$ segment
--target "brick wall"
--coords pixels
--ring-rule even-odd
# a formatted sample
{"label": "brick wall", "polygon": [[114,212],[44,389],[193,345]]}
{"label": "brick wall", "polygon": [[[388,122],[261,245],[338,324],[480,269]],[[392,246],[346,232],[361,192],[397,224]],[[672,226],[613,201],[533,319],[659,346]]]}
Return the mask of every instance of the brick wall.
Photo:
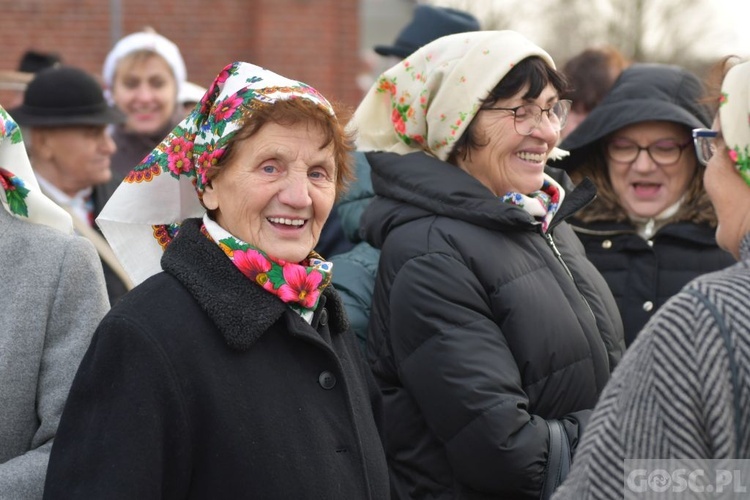
{"label": "brick wall", "polygon": [[[121,24],[113,29],[125,35],[149,25],[173,41],[180,47],[188,69],[188,79],[206,87],[224,66],[233,61],[242,60],[262,66],[288,77],[303,81],[315,87],[330,99],[355,107],[361,97],[355,81],[360,68],[359,55],[359,0],[353,0],[104,0],[0,0],[1,23],[0,36],[0,70],[15,70],[22,53],[28,48],[58,52],[66,63],[78,66],[99,76],[104,59],[112,45],[111,5],[120,4]],[[0,91],[0,104],[9,103],[15,96],[8,91]]]}

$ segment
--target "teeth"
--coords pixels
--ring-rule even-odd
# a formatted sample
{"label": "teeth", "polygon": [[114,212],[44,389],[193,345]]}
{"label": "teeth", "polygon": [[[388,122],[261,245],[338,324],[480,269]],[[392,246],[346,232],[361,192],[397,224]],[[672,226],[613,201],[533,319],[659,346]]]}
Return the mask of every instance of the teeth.
{"label": "teeth", "polygon": [[546,155],[542,154],[534,154],[526,152],[520,152],[517,156],[523,160],[535,162],[540,163],[544,161]]}
{"label": "teeth", "polygon": [[304,224],[305,220],[301,219],[297,219],[275,218],[268,218],[269,221],[273,223],[294,226],[300,226]]}

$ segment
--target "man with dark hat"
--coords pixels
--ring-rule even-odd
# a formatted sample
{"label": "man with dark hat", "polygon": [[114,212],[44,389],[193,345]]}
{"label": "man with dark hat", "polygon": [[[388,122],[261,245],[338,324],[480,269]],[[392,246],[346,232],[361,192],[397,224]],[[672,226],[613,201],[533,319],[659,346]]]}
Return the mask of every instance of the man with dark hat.
{"label": "man with dark hat", "polygon": [[27,50],[22,56],[19,62],[18,71],[26,73],[35,74],[46,68],[60,66],[62,63],[62,59],[59,54],[52,52],[43,52],[35,50]]}
{"label": "man with dark hat", "polygon": [[41,70],[27,86],[22,105],[9,112],[24,129],[32,165],[43,192],[56,203],[72,215],[76,232],[90,240],[96,248],[102,261],[110,302],[113,303],[130,288],[130,282],[109,246],[94,226],[94,219],[102,207],[97,201],[95,186],[105,183],[111,179],[110,158],[117,149],[108,131],[108,125],[124,121],[124,115],[105,101],[102,89],[94,77],[82,70],[71,66],[59,66]]}
{"label": "man with dark hat", "polygon": [[378,45],[374,47],[375,52],[383,56],[394,56],[400,59],[404,59],[421,47],[440,37],[457,33],[480,30],[480,25],[477,19],[470,13],[455,9],[433,6],[424,4],[416,6],[411,22],[403,28],[392,45]]}

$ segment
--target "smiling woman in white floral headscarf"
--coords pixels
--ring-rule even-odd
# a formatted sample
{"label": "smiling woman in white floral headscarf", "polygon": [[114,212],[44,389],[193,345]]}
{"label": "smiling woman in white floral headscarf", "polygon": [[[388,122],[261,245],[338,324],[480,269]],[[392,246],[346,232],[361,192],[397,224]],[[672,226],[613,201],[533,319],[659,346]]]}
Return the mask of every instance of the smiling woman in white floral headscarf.
{"label": "smiling woman in white floral headscarf", "polygon": [[564,475],[581,431],[622,350],[622,324],[607,284],[589,262],[565,219],[592,199],[594,192],[590,183],[570,193],[568,178],[549,175],[544,166],[555,150],[570,104],[560,98],[566,83],[548,54],[515,31],[486,31],[446,36],[427,45],[381,75],[355,112],[353,126],[359,131],[358,146],[369,160],[376,197],[362,216],[363,231],[368,242],[382,249],[370,320],[368,356],[384,397],[386,448],[395,498],[546,498]]}
{"label": "smiling woman in white floral headscarf", "polygon": [[[704,183],[718,216],[717,243],[737,259],[737,263],[725,269],[696,278],[668,301],[646,325],[629,349],[602,395],[581,443],[576,461],[568,479],[559,490],[554,500],[582,500],[600,498],[670,498],[707,498],[714,487],[716,498],[746,498],[746,490],[738,490],[739,470],[730,476],[734,483],[726,482],[726,472],[734,470],[739,462],[729,460],[750,457],[750,329],[750,62],[738,63],[735,58],[728,58],[719,65],[723,76],[721,91],[716,100],[719,106],[711,131],[703,128],[692,130],[698,160],[705,166]],[[669,474],[677,471],[700,472],[701,476],[685,485],[670,480],[657,484],[650,478],[661,478],[665,469]]]}
{"label": "smiling woman in white floral headscarf", "polygon": [[247,63],[233,63],[221,72],[194,111],[124,180],[97,221],[137,285],[101,323],[71,391],[47,477],[49,498],[107,498],[114,492],[123,498],[334,498],[379,499],[388,497],[388,478],[371,397],[376,399],[337,294],[329,285],[332,266],[312,251],[337,194],[350,172],[351,142],[327,100],[311,87]]}

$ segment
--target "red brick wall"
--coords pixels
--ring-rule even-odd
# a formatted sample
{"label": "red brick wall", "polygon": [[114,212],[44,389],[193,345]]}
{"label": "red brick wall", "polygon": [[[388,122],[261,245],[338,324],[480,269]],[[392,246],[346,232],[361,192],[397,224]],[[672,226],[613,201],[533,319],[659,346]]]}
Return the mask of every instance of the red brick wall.
{"label": "red brick wall", "polygon": [[[180,47],[188,69],[188,79],[206,87],[224,66],[233,61],[242,60],[262,66],[288,77],[300,80],[315,87],[330,99],[355,107],[362,95],[354,82],[359,69],[359,0],[119,0],[121,5],[122,34],[126,35],[148,25],[172,40]],[[0,70],[15,70],[22,53],[28,48],[58,52],[67,63],[81,67],[99,77],[104,59],[111,47],[110,0],[17,0],[0,2],[1,19],[0,42]],[[13,97],[9,92],[0,90],[0,104],[7,103]]]}

